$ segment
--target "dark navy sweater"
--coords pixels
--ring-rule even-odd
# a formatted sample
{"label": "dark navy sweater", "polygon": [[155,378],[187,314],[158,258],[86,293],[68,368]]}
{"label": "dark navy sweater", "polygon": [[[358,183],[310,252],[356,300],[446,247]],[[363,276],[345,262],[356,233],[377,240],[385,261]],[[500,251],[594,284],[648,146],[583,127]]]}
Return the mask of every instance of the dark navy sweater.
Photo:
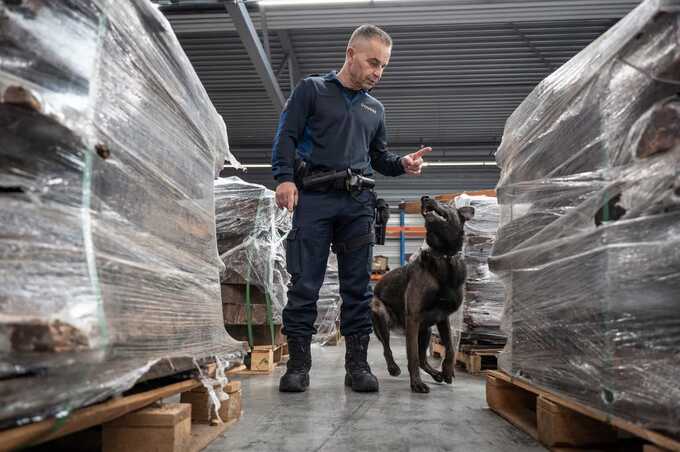
{"label": "dark navy sweater", "polygon": [[277,182],[293,181],[295,154],[313,168],[325,170],[341,170],[349,168],[362,171],[364,175],[371,175],[373,169],[386,176],[397,176],[405,173],[399,156],[387,151],[384,106],[364,90],[355,91],[345,88],[338,79],[334,71],[324,76],[309,76],[299,83],[287,101],[281,114],[274,142],[272,156],[272,172]]}

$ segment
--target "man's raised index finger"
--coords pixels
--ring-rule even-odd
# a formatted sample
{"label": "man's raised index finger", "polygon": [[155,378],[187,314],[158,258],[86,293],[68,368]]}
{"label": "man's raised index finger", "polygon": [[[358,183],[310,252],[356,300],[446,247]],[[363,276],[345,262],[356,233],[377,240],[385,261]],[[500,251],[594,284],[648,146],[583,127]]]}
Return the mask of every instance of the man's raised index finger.
{"label": "man's raised index finger", "polygon": [[412,154],[413,157],[411,157],[415,160],[422,157],[425,154],[433,150],[432,149],[431,147],[424,147],[417,151]]}

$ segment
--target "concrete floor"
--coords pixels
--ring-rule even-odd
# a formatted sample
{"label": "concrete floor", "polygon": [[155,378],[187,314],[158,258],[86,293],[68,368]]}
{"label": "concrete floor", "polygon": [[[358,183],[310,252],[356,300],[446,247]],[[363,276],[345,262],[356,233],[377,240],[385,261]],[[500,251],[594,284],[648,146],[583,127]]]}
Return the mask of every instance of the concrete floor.
{"label": "concrete floor", "polygon": [[271,375],[238,377],[243,383],[243,417],[205,450],[210,452],[227,451],[439,451],[507,452],[545,451],[536,441],[489,410],[485,402],[483,378],[471,376],[458,369],[453,385],[437,384],[423,372],[423,380],[430,385],[431,392],[427,394],[413,394],[410,390],[406,369],[405,347],[403,338],[393,338],[393,350],[395,359],[402,369],[402,376],[392,378],[387,372],[380,345],[376,338],[372,337],[369,353],[369,363],[380,382],[380,392],[375,394],[357,394],[344,387],[344,341],[340,346],[326,347],[313,346],[313,364],[310,387],[307,392],[298,394],[278,393],[278,381],[286,366],[277,368]]}

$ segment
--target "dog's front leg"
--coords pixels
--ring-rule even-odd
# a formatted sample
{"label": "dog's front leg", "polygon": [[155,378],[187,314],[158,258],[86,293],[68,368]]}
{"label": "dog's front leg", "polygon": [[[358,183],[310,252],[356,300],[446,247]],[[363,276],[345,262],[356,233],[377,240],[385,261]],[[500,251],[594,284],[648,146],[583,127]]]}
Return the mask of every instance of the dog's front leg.
{"label": "dog's front leg", "polygon": [[411,388],[413,392],[420,393],[429,393],[429,387],[421,380],[419,368],[420,364],[419,353],[419,337],[421,321],[421,312],[423,300],[422,295],[423,291],[419,284],[419,280],[415,279],[408,283],[405,293],[405,308],[407,351],[408,368],[409,372]]}
{"label": "dog's front leg", "polygon": [[455,352],[451,335],[449,319],[447,317],[446,319],[437,323],[438,332],[446,350],[445,355],[442,365],[442,372],[443,378],[446,383],[451,384],[454,377],[454,364]]}
{"label": "dog's front leg", "polygon": [[429,393],[429,387],[421,380],[419,366],[418,337],[420,322],[417,316],[411,316],[407,315],[406,327],[407,347],[407,353],[408,367],[410,378],[410,383],[412,391],[418,393]]}

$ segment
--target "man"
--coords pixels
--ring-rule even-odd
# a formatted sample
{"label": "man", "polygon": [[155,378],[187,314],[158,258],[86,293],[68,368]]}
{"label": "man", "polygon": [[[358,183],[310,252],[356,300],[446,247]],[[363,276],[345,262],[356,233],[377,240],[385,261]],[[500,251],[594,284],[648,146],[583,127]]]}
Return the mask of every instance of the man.
{"label": "man", "polygon": [[287,264],[291,279],[287,304],[283,312],[283,332],[287,336],[290,357],[279,387],[281,392],[303,392],[308,387],[311,364],[310,346],[317,314],[316,305],[320,288],[323,283],[330,245],[337,254],[341,297],[341,331],[346,340],[345,383],[357,392],[376,392],[379,385],[367,362],[366,352],[372,327],[369,304],[372,297],[369,285],[372,255],[375,196],[371,190],[351,189],[343,181],[301,190],[300,175],[302,165],[306,176],[332,170],[349,170],[356,175],[371,176],[372,168],[385,175],[420,174],[423,162],[422,155],[432,149],[425,148],[401,158],[387,151],[383,105],[368,93],[379,81],[390,58],[392,42],[388,34],[379,28],[371,25],[363,25],[354,31],[347,46],[345,62],[339,73],[332,72],[324,76],[311,76],[301,81],[292,93],[282,112],[273,147],[272,164],[273,174],[277,182],[276,200],[279,207],[294,211],[293,226],[287,238]]}

